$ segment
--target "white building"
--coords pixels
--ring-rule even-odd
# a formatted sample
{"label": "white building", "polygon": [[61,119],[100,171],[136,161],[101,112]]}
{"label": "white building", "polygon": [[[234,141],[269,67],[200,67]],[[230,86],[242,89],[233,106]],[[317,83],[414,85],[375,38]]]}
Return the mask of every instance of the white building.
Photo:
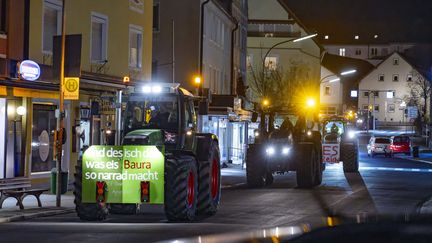
{"label": "white building", "polygon": [[321,74],[320,95],[321,113],[327,115],[334,115],[341,114],[342,110],[343,100],[343,90],[341,81],[337,73],[335,73],[323,66],[321,66]]}
{"label": "white building", "polygon": [[372,71],[361,80],[359,86],[359,91],[358,106],[360,110],[366,111],[372,107],[375,119],[380,122],[406,122],[404,113],[406,108],[403,106],[409,102],[410,92],[410,84],[412,84],[415,77],[413,73],[417,72],[416,68],[411,64],[400,54],[396,52],[389,56]]}

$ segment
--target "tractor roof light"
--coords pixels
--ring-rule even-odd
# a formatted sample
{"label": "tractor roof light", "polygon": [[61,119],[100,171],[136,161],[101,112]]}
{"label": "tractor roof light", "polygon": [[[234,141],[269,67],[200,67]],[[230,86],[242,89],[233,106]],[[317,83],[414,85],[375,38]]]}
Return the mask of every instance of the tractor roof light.
{"label": "tractor roof light", "polygon": [[142,92],[148,94],[152,93],[157,94],[162,92],[162,87],[159,85],[146,85],[142,87]]}

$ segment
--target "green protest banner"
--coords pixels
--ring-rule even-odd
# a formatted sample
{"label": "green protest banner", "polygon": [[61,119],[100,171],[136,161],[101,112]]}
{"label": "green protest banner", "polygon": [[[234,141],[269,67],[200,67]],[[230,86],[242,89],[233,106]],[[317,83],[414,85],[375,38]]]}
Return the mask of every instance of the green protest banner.
{"label": "green protest banner", "polygon": [[141,182],[150,182],[150,204],[164,204],[164,146],[92,146],[86,150],[83,156],[82,167],[83,171],[82,180],[82,186],[83,190],[82,201],[85,203],[96,203],[96,182],[106,182],[106,203],[141,203]]}

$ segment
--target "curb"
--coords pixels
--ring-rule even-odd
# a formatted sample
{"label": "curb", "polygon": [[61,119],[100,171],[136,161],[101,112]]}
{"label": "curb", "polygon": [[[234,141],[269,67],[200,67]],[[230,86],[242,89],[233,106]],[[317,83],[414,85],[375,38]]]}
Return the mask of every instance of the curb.
{"label": "curb", "polygon": [[53,210],[41,212],[32,213],[28,214],[18,215],[7,217],[1,218],[0,216],[0,223],[5,223],[21,221],[37,218],[42,217],[52,216],[57,215],[70,213],[75,212],[75,209],[63,209],[61,210]]}

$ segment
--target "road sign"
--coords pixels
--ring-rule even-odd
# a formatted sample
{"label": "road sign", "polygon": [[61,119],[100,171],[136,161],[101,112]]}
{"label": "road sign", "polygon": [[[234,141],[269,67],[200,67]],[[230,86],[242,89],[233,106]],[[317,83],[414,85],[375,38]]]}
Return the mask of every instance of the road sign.
{"label": "road sign", "polygon": [[79,78],[77,77],[65,77],[64,80],[63,91],[65,100],[78,100],[79,98]]}

